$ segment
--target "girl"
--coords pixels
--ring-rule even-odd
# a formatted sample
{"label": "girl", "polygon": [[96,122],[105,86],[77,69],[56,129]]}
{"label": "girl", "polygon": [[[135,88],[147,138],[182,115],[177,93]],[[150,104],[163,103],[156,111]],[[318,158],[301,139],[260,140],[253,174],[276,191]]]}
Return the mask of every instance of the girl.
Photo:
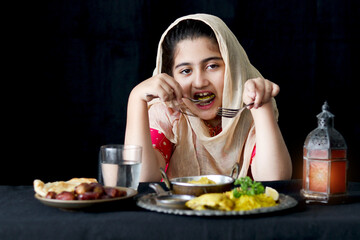
{"label": "girl", "polygon": [[[168,177],[188,176],[210,174],[229,174],[235,162],[241,165],[240,178],[251,174],[255,180],[260,181],[287,179],[291,178],[292,168],[290,157],[277,123],[278,114],[274,98],[278,93],[279,87],[263,77],[250,63],[245,52],[235,37],[222,20],[214,16],[205,14],[197,14],[179,18],[164,32],[159,43],[156,66],[152,77],[138,84],[130,93],[128,104],[125,144],[134,144],[143,146],[143,160],[140,181],[159,181],[161,177],[159,167],[166,168]],[[219,107],[237,108],[254,101],[254,106],[247,108],[233,118],[222,118],[216,115]],[[201,103],[193,103],[185,97],[207,100]],[[184,114],[183,111],[191,112],[194,116]]]}

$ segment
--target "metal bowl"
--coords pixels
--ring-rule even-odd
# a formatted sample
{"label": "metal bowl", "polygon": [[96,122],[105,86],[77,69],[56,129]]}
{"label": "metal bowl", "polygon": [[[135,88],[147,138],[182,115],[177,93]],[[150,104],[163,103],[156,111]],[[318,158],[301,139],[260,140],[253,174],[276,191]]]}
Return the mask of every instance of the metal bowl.
{"label": "metal bowl", "polygon": [[[219,193],[229,191],[233,188],[234,181],[238,177],[239,173],[239,165],[236,163],[233,168],[230,176],[222,175],[211,175],[189,176],[183,177],[173,178],[169,180],[164,170],[160,169],[162,175],[166,185],[173,194],[178,194],[199,196],[206,193]],[[201,177],[206,177],[211,180],[217,184],[194,184],[188,182],[195,180],[195,181],[200,180]],[[232,176],[235,175],[235,177]]]}

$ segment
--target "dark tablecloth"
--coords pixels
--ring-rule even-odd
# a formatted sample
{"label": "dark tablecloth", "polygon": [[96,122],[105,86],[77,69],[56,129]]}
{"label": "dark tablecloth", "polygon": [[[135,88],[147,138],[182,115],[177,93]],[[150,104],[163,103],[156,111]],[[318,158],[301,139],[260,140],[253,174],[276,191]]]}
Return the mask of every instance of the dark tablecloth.
{"label": "dark tablecloth", "polygon": [[[32,186],[0,186],[0,240],[11,239],[360,239],[360,183],[350,182],[348,187],[349,197],[347,203],[334,205],[306,205],[299,195],[302,181],[296,180],[291,181],[264,182],[264,185],[276,188],[279,192],[290,195],[297,199],[299,203],[296,207],[283,211],[258,215],[227,217],[215,217],[181,216],[148,211],[137,207],[133,200],[124,202],[122,208],[114,211],[92,212],[74,212],[66,211],[44,205],[34,198],[34,192]],[[139,194],[144,194],[152,192],[147,183],[141,183],[139,187]]]}

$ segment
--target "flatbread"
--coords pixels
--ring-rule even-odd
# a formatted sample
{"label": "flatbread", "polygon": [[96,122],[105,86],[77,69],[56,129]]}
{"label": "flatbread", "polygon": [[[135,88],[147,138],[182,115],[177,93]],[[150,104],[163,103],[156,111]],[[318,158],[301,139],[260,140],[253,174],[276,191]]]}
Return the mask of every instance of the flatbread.
{"label": "flatbread", "polygon": [[68,191],[71,192],[75,190],[75,187],[82,183],[90,183],[97,182],[97,180],[93,178],[73,178],[67,181],[63,181],[49,182],[45,184],[44,182],[38,179],[34,180],[33,184],[35,192],[41,196],[44,197],[46,196],[48,192],[52,191],[58,194],[64,191]]}

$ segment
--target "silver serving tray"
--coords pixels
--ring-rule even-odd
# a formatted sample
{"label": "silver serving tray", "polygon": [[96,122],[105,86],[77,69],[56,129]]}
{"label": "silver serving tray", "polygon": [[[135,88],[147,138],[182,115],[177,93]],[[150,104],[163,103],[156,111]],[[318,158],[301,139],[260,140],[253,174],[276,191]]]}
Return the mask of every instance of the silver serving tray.
{"label": "silver serving tray", "polygon": [[137,201],[137,205],[142,208],[152,211],[163,213],[179,215],[198,216],[238,216],[259,214],[280,211],[294,207],[298,204],[297,200],[287,195],[279,194],[279,204],[275,206],[271,207],[258,208],[256,209],[245,211],[231,211],[209,210],[198,210],[182,209],[165,207],[157,204],[156,199],[157,195],[153,193],[139,197]]}

